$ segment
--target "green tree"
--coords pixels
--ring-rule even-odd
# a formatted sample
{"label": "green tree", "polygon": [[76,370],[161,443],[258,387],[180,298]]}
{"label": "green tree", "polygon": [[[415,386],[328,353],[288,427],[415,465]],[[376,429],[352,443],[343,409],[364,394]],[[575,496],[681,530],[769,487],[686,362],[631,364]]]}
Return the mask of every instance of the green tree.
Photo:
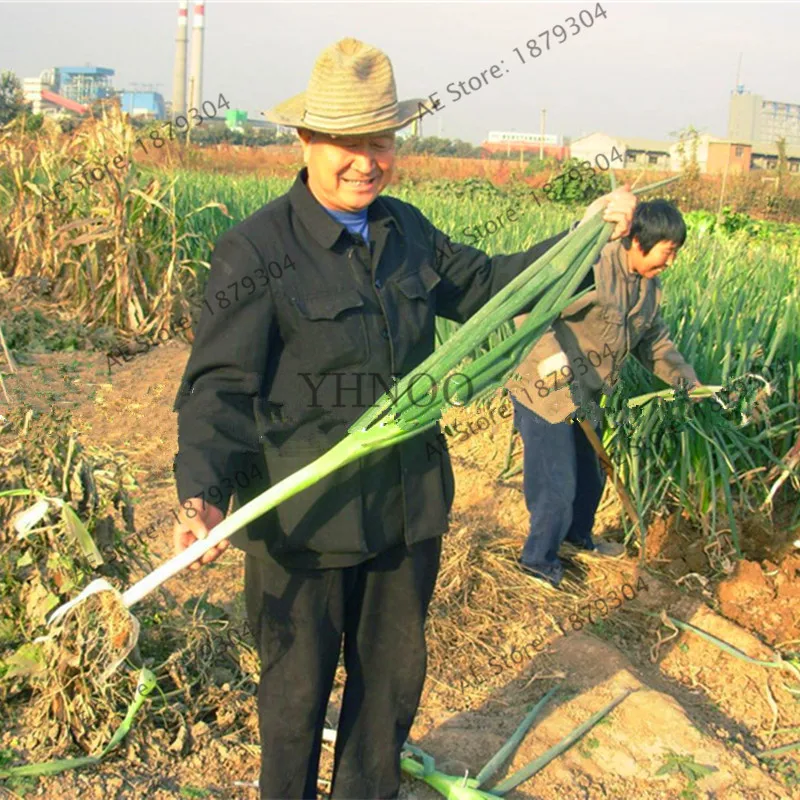
{"label": "green tree", "polygon": [[[679,139],[676,149],[680,158],[681,163],[680,165],[684,171],[685,179],[691,183],[699,182],[700,176],[700,169],[697,157],[699,140],[699,132],[693,125],[689,125],[687,128],[678,132],[673,132],[669,135],[677,135]],[[687,140],[689,143],[689,156],[687,159],[686,146]]]}
{"label": "green tree", "polygon": [[3,126],[24,112],[30,110],[28,105],[24,102],[24,96],[21,82],[13,72],[7,70],[0,73],[0,126]]}
{"label": "green tree", "polygon": [[458,139],[454,140],[432,136],[422,138],[413,135],[405,137],[398,137],[397,150],[398,155],[406,155],[429,154],[441,157],[479,158],[481,153],[480,148],[474,146],[467,142]]}

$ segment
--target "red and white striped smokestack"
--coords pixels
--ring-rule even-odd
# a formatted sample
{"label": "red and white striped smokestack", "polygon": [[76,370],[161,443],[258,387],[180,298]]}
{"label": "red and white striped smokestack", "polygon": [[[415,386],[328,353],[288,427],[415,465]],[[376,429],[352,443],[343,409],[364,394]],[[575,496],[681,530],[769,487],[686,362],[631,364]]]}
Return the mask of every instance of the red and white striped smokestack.
{"label": "red and white striped smokestack", "polygon": [[194,7],[193,18],[193,29],[191,51],[192,65],[190,83],[190,108],[198,109],[198,114],[202,114],[201,108],[202,104],[202,73],[204,29],[204,2],[197,2]]}
{"label": "red and white striped smokestack", "polygon": [[178,21],[173,79],[173,93],[172,114],[173,120],[177,116],[186,114],[186,89],[187,67],[188,21],[188,0],[179,0]]}

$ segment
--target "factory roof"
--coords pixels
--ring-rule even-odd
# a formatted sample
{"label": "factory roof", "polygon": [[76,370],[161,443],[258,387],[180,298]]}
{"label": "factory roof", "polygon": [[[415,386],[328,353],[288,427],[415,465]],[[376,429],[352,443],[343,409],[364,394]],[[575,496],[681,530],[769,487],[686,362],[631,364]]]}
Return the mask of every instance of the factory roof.
{"label": "factory roof", "polygon": [[[778,156],[778,149],[776,143],[772,142],[754,142],[751,145],[753,155],[759,155]],[[786,147],[786,155],[790,158],[800,158],[800,146],[787,144]]]}
{"label": "factory roof", "polygon": [[602,131],[593,131],[593,132],[573,140],[572,145],[573,147],[584,139],[588,139],[594,136],[601,136],[615,141],[631,150],[668,153],[671,143],[666,141],[655,140],[638,137],[627,137],[610,135]]}
{"label": "factory roof", "polygon": [[42,89],[41,94],[41,98],[46,101],[62,107],[67,110],[80,114],[84,114],[88,111],[87,107],[68,98],[64,97],[46,89]]}
{"label": "factory roof", "polygon": [[667,141],[655,140],[637,137],[619,137],[621,141],[625,144],[626,148],[630,150],[668,153],[672,143]]}
{"label": "factory roof", "polygon": [[88,66],[81,67],[58,67],[56,68],[60,73],[65,74],[94,75],[99,76],[112,76],[116,73],[113,69],[107,68]]}

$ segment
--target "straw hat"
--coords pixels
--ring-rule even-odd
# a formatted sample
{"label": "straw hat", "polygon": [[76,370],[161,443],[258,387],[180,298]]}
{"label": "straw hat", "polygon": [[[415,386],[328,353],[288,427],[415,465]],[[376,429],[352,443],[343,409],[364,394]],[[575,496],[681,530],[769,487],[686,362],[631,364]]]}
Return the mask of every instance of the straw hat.
{"label": "straw hat", "polygon": [[270,121],[282,126],[302,128],[334,135],[357,135],[393,131],[401,128],[433,109],[429,100],[417,99],[398,102],[392,66],[388,57],[380,50],[353,38],[345,38],[324,50],[314,64],[307,90],[262,113]]}

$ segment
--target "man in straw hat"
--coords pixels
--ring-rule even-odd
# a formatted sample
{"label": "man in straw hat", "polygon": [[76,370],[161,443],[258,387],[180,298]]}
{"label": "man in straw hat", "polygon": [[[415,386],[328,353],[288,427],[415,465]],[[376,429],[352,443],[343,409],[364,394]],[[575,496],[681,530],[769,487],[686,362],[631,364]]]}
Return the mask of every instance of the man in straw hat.
{"label": "man in straw hat", "polygon": [[[492,257],[468,245],[451,250],[447,237],[410,204],[380,195],[393,176],[395,133],[429,109],[421,100],[398,102],[391,62],[380,50],[348,37],[325,50],[317,60],[306,91],[266,112],[268,120],[298,129],[306,165],[289,191],[225,233],[216,244],[193,348],[175,404],[179,414],[179,450],[174,463],[179,496],[186,509],[174,531],[176,550],[182,550],[222,521],[232,494],[241,505],[327,451],[376,397],[367,397],[360,379],[370,373],[390,387],[392,375],[406,374],[434,351],[434,315],[462,322],[567,232],[517,254]],[[231,540],[245,551],[245,595],[248,620],[262,660],[258,699],[262,747],[261,798],[315,798],[322,732],[343,641],[346,677],[338,720],[332,791],[333,798],[393,798],[400,788],[399,756],[416,713],[425,675],[424,621],[434,586],[455,485],[449,459],[429,460],[425,448],[437,430],[351,463],[259,518]],[[627,233],[636,199],[626,189],[601,198],[606,219],[618,223],[616,236]],[[200,560],[208,564],[225,549],[225,541]]]}

